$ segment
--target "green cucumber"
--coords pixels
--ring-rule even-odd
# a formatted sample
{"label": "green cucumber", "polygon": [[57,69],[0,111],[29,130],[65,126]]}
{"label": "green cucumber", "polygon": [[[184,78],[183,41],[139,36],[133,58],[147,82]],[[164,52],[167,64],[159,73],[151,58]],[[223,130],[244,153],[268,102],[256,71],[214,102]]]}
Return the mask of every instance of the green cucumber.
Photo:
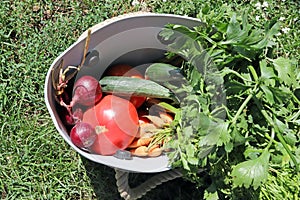
{"label": "green cucumber", "polygon": [[146,77],[151,80],[158,83],[167,88],[174,93],[178,102],[182,102],[184,98],[190,95],[183,90],[181,90],[181,88],[189,85],[189,83],[186,79],[181,73],[181,69],[170,64],[162,63],[153,63],[155,64],[151,64],[146,70],[145,73],[145,77]]}
{"label": "green cucumber", "polygon": [[155,63],[153,64],[152,64],[148,67],[147,68],[145,72],[145,77],[156,82],[162,82],[162,83],[170,81],[182,80],[184,78],[181,72],[180,68],[174,66],[169,64],[163,63]]}
{"label": "green cucumber", "polygon": [[153,81],[149,80],[142,79],[129,77],[117,76],[104,76],[99,82],[102,88],[102,91],[108,93],[112,93],[120,95],[127,95],[129,94],[135,96],[143,96],[153,98],[157,98],[170,99],[174,101],[178,101],[176,97],[170,90],[163,86]]}

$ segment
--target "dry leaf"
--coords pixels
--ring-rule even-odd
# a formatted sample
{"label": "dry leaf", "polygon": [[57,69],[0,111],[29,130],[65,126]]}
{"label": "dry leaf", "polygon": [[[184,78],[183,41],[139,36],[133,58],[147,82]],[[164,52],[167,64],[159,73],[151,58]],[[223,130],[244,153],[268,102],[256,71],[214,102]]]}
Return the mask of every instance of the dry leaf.
{"label": "dry leaf", "polygon": [[134,140],[128,147],[129,148],[136,148],[142,146],[148,146],[152,140],[152,138],[138,138]]}

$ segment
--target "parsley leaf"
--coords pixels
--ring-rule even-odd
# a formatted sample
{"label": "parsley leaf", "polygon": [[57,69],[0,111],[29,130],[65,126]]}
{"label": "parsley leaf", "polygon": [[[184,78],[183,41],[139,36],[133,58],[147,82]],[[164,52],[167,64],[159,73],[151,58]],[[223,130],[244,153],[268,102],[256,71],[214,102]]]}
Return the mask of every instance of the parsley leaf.
{"label": "parsley leaf", "polygon": [[279,58],[272,60],[271,60],[274,65],[276,72],[277,70],[279,80],[287,85],[297,85],[299,84],[296,80],[295,67],[291,62],[290,60],[282,57],[279,57]]}
{"label": "parsley leaf", "polygon": [[211,182],[214,186],[214,190],[210,190],[209,184],[205,184],[205,198],[221,198],[225,196],[244,199],[246,193],[255,198],[252,194],[260,191],[258,187],[263,187],[268,179],[268,170],[284,170],[288,168],[295,171],[299,170],[300,118],[300,70],[295,59],[291,59],[286,56],[278,57],[280,51],[275,43],[280,26],[276,20],[267,20],[264,27],[256,27],[248,21],[247,11],[240,15],[225,5],[216,12],[211,12],[207,10],[199,15],[204,23],[197,27],[189,28],[182,25],[171,24],[160,34],[169,44],[167,48],[169,55],[175,55],[183,58],[181,69],[188,83],[185,87],[178,88],[187,95],[174,116],[177,122],[175,137],[176,142],[172,142],[171,148],[176,150],[169,155],[174,167],[181,167],[186,170],[186,178],[195,182],[203,183],[204,179],[197,174],[197,169],[206,167]]}
{"label": "parsley leaf", "polygon": [[264,151],[259,157],[255,159],[242,162],[233,167],[232,175],[233,179],[233,185],[236,187],[240,186],[238,187],[244,186],[248,189],[251,185],[252,186],[256,189],[263,183],[267,180],[268,174],[268,166],[270,155],[269,151]]}
{"label": "parsley leaf", "polygon": [[209,129],[208,130],[208,134],[201,139],[199,143],[200,146],[212,145],[223,146],[221,145],[226,144],[230,141],[231,137],[229,134],[228,128],[229,124],[228,122],[221,122],[217,123],[213,121]]}

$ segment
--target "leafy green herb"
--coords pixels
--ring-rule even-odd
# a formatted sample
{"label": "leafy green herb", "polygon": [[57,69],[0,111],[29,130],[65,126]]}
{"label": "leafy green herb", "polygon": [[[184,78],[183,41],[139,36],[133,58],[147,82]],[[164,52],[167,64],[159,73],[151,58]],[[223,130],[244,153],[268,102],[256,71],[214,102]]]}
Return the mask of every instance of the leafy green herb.
{"label": "leafy green herb", "polygon": [[242,162],[235,166],[234,167],[232,173],[234,186],[238,186],[243,185],[247,188],[248,188],[252,185],[256,190],[261,184],[261,183],[266,181],[268,176],[268,165],[270,154],[268,151],[264,151],[261,156],[255,159]]}
{"label": "leafy green herb", "polygon": [[206,199],[231,197],[232,198],[259,197],[259,189],[267,184],[271,169],[283,170],[287,168],[292,169],[295,174],[299,173],[300,113],[300,100],[299,96],[300,82],[299,68],[294,60],[274,54],[275,42],[274,38],[279,31],[279,23],[273,20],[267,21],[264,29],[254,27],[248,21],[247,12],[240,16],[225,9],[224,13],[213,14],[205,18],[206,23],[198,27],[190,28],[180,25],[169,24],[160,34],[164,40],[169,41],[168,57],[178,55],[184,58],[185,62],[181,67],[187,82],[171,89],[178,95],[184,94],[181,99],[180,109],[173,109],[176,115],[173,125],[176,137],[168,145],[176,151],[169,154],[172,166],[185,168],[187,179],[203,184],[203,177],[198,176],[199,169],[206,168],[211,184],[207,188],[204,195]]}

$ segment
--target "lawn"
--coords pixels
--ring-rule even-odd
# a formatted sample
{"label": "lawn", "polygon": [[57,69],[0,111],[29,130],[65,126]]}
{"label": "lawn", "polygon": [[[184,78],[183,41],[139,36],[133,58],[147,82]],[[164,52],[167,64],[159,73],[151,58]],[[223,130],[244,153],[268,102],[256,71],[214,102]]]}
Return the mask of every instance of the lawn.
{"label": "lawn", "polygon": [[[3,0],[0,5],[0,131],[0,193],[2,199],[98,199],[104,200],[121,199],[117,190],[113,169],[87,160],[71,149],[56,130],[47,111],[44,100],[44,83],[46,74],[53,60],[76,40],[88,28],[109,18],[122,14],[141,10],[162,13],[172,13],[197,17],[204,5],[209,5],[209,12],[218,12],[218,8],[225,4],[225,0],[206,1],[202,0],[173,1],[165,0],[120,1],[112,0],[90,1],[86,0],[76,1],[52,1],[48,0],[40,1],[34,0],[12,1]],[[274,18],[281,23],[277,47],[280,55],[296,59],[299,67],[300,53],[300,17],[300,5],[298,1],[288,0],[264,1],[248,0],[246,1],[232,1],[228,5],[231,9],[240,12],[247,9],[250,14],[249,21],[255,26],[262,27],[265,21]],[[204,189],[182,179],[177,179],[172,181],[165,183],[147,194],[142,199],[146,200],[155,199],[204,199]],[[283,173],[276,177],[271,177],[262,190],[263,193],[279,192],[282,198],[299,197],[294,191],[300,192],[296,178]],[[131,185],[136,185],[151,175],[135,174],[130,177]],[[272,195],[268,196],[272,199]]]}

